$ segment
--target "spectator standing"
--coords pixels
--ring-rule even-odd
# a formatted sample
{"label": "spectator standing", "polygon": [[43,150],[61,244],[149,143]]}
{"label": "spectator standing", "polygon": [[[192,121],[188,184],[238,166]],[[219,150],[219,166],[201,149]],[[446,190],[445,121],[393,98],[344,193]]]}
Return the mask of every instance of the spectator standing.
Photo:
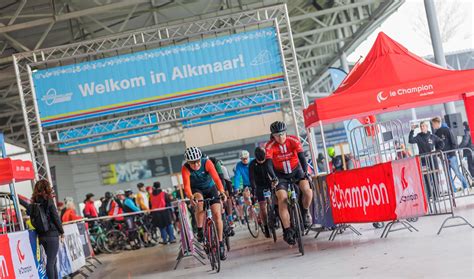
{"label": "spectator standing", "polygon": [[[419,123],[421,132],[414,136],[414,130],[416,126],[412,124],[411,130],[409,134],[409,144],[417,144],[419,155],[427,154],[433,152],[437,150],[441,150],[444,146],[444,141],[437,136],[430,133],[428,129],[428,123],[423,121]],[[434,187],[438,187],[439,183],[438,177],[433,170],[439,169],[438,165],[437,160],[427,160],[422,157],[421,162],[423,168],[428,168],[432,174],[425,174],[424,176],[425,186],[428,198],[431,197],[431,189]],[[431,185],[430,181],[434,182],[436,185]]]}
{"label": "spectator standing", "polygon": [[[436,117],[431,120],[432,126],[435,130],[435,135],[443,140],[444,144],[442,151],[448,151],[457,149],[458,147],[457,139],[456,138],[447,124],[442,122],[440,117]],[[464,189],[466,192],[468,189],[468,184],[466,179],[462,173],[461,173],[458,161],[458,157],[455,152],[447,152],[446,155],[449,162],[450,169],[452,169],[461,182]],[[455,186],[453,177],[452,176],[451,171],[448,171],[449,177],[451,181],[454,192],[458,191]]]}
{"label": "spectator standing", "polygon": [[[169,243],[176,243],[172,222],[172,218],[170,210],[164,209],[164,210],[152,211],[153,220],[153,224],[160,229],[162,241],[159,243],[165,245]],[[153,186],[154,189],[151,197],[151,201],[152,209],[162,209],[170,206],[171,202],[168,194],[162,190],[160,182],[155,182]]]}
{"label": "spectator standing", "polygon": [[33,192],[32,201],[39,204],[43,208],[48,220],[49,229],[45,232],[38,232],[39,242],[43,247],[45,251],[47,259],[46,268],[46,274],[49,279],[58,279],[58,274],[56,262],[59,249],[59,239],[64,240],[64,232],[60,218],[53,198],[51,185],[48,181],[43,179],[36,182]]}
{"label": "spectator standing", "polygon": [[89,218],[96,218],[98,217],[98,213],[94,203],[94,198],[93,200],[94,194],[90,193],[89,192],[86,196],[86,200],[85,198],[84,203],[85,206],[83,211],[84,217]]}
{"label": "spectator standing", "polygon": [[105,191],[105,196],[99,208],[99,215],[100,217],[109,215],[108,214],[108,212],[110,208],[111,203],[113,200],[113,196],[111,192],[107,191],[106,193]]}
{"label": "spectator standing", "polygon": [[82,219],[82,217],[77,215],[76,212],[75,204],[71,201],[68,201],[68,202],[65,207],[66,209],[62,217],[62,222],[64,223]]}
{"label": "spectator standing", "polygon": [[[125,192],[125,197],[126,197],[123,203],[123,207],[124,213],[140,212],[141,210],[140,209],[135,202],[133,198],[133,191],[129,189],[128,188]],[[135,219],[136,215],[132,215],[125,218],[127,226],[129,230],[135,230],[136,226],[134,222],[134,217]],[[148,233],[145,232],[143,237],[144,242],[145,242],[144,246],[147,247],[151,247],[156,246],[150,242]]]}
{"label": "spectator standing", "polygon": [[[122,202],[125,198],[125,194],[123,190],[118,190],[116,193],[115,198],[112,199],[108,213],[108,216],[116,216],[122,214],[123,214],[123,206]],[[124,216],[121,216],[114,218],[114,220],[119,222],[124,220]]]}
{"label": "spectator standing", "polygon": [[136,196],[136,202],[138,206],[141,210],[145,211],[149,210],[149,198],[144,185],[143,183],[139,183],[137,184],[138,192]]}
{"label": "spectator standing", "polygon": [[470,128],[467,122],[463,122],[464,128],[464,135],[462,139],[461,143],[459,147],[462,148],[470,148],[471,150],[464,150],[463,155],[467,160],[468,164],[468,169],[470,173],[471,177],[474,177],[474,155],[471,151],[474,147],[472,143],[471,133],[470,132]]}
{"label": "spectator standing", "polygon": [[321,172],[327,172],[327,170],[325,158],[322,153],[320,153],[318,154],[317,163],[318,171]]}
{"label": "spectator standing", "polygon": [[[342,157],[342,155],[335,155],[335,148],[333,147],[329,147],[327,150],[328,155],[331,159],[331,163],[333,171],[343,171],[344,169],[344,163]],[[349,169],[351,169],[350,164],[351,158],[347,155],[344,154],[344,158],[347,171]]]}

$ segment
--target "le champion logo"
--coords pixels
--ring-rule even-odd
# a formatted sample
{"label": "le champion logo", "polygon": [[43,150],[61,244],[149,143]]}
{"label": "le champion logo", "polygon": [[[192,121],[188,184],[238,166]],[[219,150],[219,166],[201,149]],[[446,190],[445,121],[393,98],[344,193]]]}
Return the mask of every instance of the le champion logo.
{"label": "le champion logo", "polygon": [[20,248],[20,244],[21,240],[18,240],[17,245],[17,252],[18,258],[20,262],[21,265],[25,259],[25,255],[24,254],[21,250]]}
{"label": "le champion logo", "polygon": [[383,91],[379,91],[376,95],[376,99],[378,103],[381,103],[391,98],[405,95],[416,94],[420,97],[424,97],[426,96],[433,95],[434,93],[434,86],[431,84],[421,84],[423,85],[413,87],[405,88],[399,88],[395,90],[390,90],[388,93]]}

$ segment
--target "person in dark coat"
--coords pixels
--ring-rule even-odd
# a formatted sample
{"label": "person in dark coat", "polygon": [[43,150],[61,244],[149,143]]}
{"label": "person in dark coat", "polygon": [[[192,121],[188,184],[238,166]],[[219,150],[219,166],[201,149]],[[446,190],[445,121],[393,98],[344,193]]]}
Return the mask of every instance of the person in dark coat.
{"label": "person in dark coat", "polygon": [[45,251],[47,259],[46,270],[47,277],[51,279],[58,279],[58,274],[56,262],[59,249],[59,240],[63,241],[64,237],[64,232],[60,218],[53,198],[51,184],[46,180],[42,179],[35,183],[31,202],[38,203],[43,207],[44,211],[48,218],[49,224],[49,230],[45,232],[38,232],[39,242],[43,247]]}
{"label": "person in dark coat", "polygon": [[[446,123],[442,123],[441,119],[440,117],[436,117],[431,120],[433,128],[435,129],[435,134],[444,141],[444,146],[442,150],[446,152],[446,157],[447,157],[450,169],[452,169],[456,175],[456,176],[461,182],[464,189],[467,190],[468,188],[468,183],[466,179],[462,173],[459,166],[458,157],[456,152],[448,152],[446,151],[454,150],[458,148],[457,138],[454,135],[451,130]],[[454,193],[457,191],[455,186],[453,177],[452,176],[451,171],[448,171],[449,178],[450,178]]]}
{"label": "person in dark coat", "polygon": [[[152,221],[154,225],[160,229],[162,241],[159,243],[164,245],[170,243],[175,243],[176,241],[174,234],[174,231],[172,223],[172,218],[170,210],[166,209],[164,210],[152,211],[153,220]],[[151,202],[152,210],[157,209],[169,207],[171,204],[168,194],[161,189],[161,182],[154,182],[153,187],[153,192],[151,198],[150,197]]]}
{"label": "person in dark coat", "polygon": [[471,150],[468,150],[467,149],[463,151],[463,157],[467,158],[468,165],[468,169],[471,175],[471,177],[474,177],[474,155],[472,151],[470,151],[474,148],[471,137],[470,128],[467,122],[463,122],[464,128],[464,135],[461,142],[459,146],[461,148],[470,148]]}
{"label": "person in dark coat", "polygon": [[[432,134],[428,130],[428,123],[423,121],[420,124],[421,132],[414,136],[414,132],[415,126],[412,126],[409,135],[409,144],[417,144],[419,152],[419,155],[423,155],[428,154],[435,151],[441,151],[444,146],[444,141],[437,136]],[[432,189],[438,189],[439,185],[439,180],[438,176],[433,173],[429,174],[425,174],[424,177],[425,186],[428,198],[431,198]],[[421,160],[422,167],[426,168],[432,171],[439,169],[438,163],[436,158],[431,157],[427,159],[426,157],[422,157]]]}

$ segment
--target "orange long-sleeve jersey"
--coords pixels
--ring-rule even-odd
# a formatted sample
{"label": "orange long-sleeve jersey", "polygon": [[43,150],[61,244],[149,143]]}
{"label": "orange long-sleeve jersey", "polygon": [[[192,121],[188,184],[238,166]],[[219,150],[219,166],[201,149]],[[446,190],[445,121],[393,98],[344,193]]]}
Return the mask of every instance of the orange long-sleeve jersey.
{"label": "orange long-sleeve jersey", "polygon": [[182,166],[182,175],[184,187],[184,191],[187,197],[191,199],[193,195],[192,189],[203,189],[211,187],[210,182],[209,176],[214,182],[217,187],[218,191],[224,192],[224,188],[213,163],[209,160],[202,159],[201,162],[201,168],[196,171],[190,171],[186,164]]}

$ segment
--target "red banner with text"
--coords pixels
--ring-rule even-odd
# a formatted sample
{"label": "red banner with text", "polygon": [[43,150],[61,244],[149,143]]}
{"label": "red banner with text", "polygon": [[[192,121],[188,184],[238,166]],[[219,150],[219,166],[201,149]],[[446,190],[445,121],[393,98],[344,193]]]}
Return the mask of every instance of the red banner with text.
{"label": "red banner with text", "polygon": [[418,158],[410,158],[401,160],[379,164],[375,166],[346,171],[336,172],[327,176],[327,183],[328,185],[333,217],[335,223],[352,223],[379,222],[421,216],[426,213],[427,206],[421,176],[420,168]]}

